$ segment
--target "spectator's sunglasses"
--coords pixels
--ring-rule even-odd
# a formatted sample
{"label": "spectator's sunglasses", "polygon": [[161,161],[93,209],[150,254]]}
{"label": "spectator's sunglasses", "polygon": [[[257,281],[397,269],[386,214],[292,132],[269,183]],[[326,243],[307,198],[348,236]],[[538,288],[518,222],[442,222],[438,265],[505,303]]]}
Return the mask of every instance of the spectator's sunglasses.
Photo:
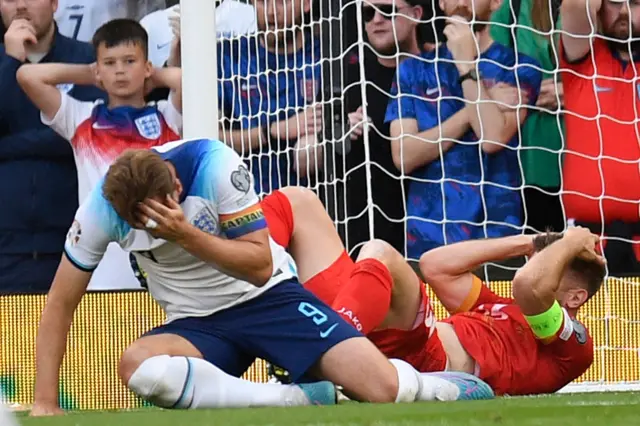
{"label": "spectator's sunglasses", "polygon": [[362,10],[362,16],[365,23],[371,22],[375,16],[376,12],[389,21],[396,14],[398,10],[406,9],[408,7],[403,7],[399,8],[394,4],[372,4],[370,5],[363,5]]}

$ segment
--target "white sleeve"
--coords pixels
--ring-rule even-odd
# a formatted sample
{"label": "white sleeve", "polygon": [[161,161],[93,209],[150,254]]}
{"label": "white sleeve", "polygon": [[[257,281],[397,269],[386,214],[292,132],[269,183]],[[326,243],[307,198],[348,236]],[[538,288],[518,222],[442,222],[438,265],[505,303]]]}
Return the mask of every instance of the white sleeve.
{"label": "white sleeve", "polygon": [[41,119],[44,124],[50,127],[57,133],[67,140],[71,141],[79,125],[89,118],[90,118],[95,104],[94,102],[84,102],[77,100],[65,93],[61,92],[61,102],[60,107],[53,118],[49,119],[41,112]]}
{"label": "white sleeve", "polygon": [[[67,235],[64,248],[65,255],[78,269],[89,272],[95,270],[103,257],[109,243],[113,240],[109,235],[113,233],[108,229],[110,226],[110,216],[106,210],[108,206],[104,200],[96,197],[96,193],[92,193],[80,207],[77,212],[75,218]],[[100,205],[103,202],[104,206]]]}
{"label": "white sleeve", "polygon": [[222,154],[214,167],[214,178],[213,183],[215,186],[212,192],[215,196],[215,201],[218,207],[218,213],[224,215],[234,214],[253,207],[259,205],[259,199],[255,191],[253,179],[250,171],[237,153],[226,145]]}
{"label": "white sleeve", "polygon": [[180,136],[182,135],[182,130],[183,124],[182,115],[174,106],[172,101],[173,93],[171,93],[168,100],[163,100],[158,102],[157,105],[158,111],[162,114],[164,119],[167,124],[174,132]]}
{"label": "white sleeve", "polygon": [[149,59],[155,67],[163,67],[165,63],[168,59],[170,54],[170,48],[173,38],[173,34],[169,24],[169,16],[173,8],[153,12],[141,19],[140,23],[146,30],[148,34],[148,43]]}

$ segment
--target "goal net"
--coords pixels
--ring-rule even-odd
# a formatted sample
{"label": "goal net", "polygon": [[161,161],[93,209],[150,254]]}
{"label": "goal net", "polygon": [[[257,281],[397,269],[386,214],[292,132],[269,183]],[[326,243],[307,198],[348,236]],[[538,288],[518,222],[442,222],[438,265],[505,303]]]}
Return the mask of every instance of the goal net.
{"label": "goal net", "polygon": [[[299,20],[298,10],[284,7],[277,1],[257,10],[269,24],[282,26],[246,39],[244,54],[257,56],[257,61],[273,61],[265,68],[254,68],[254,74],[226,68],[222,98],[235,99],[223,110],[223,120],[227,122],[226,139],[233,128],[248,134],[250,127],[267,125],[270,135],[258,144],[241,146],[243,154],[251,160],[252,171],[262,193],[287,184],[307,185],[319,193],[352,254],[372,236],[388,240],[414,261],[422,250],[468,238],[481,238],[543,231],[548,226],[561,232],[567,223],[562,165],[568,150],[563,128],[565,109],[562,97],[558,50],[557,8],[551,0],[542,17],[548,28],[532,29],[531,1],[507,2],[493,15],[493,24],[470,15],[476,32],[487,26],[504,48],[490,52],[485,39],[474,36],[475,47],[485,52],[472,65],[490,94],[478,102],[469,101],[461,89],[456,89],[455,59],[436,46],[445,40],[442,33],[445,18],[432,2],[372,0],[343,2],[331,0],[310,1],[304,19]],[[593,368],[565,390],[640,389],[640,282],[638,278],[609,276],[601,291],[587,305],[580,317],[594,336],[596,352]],[[510,295],[509,280],[524,259],[487,265],[480,272],[498,293]],[[288,43],[296,49],[274,66],[274,56],[262,57],[260,48],[277,38],[284,47],[293,27],[306,31],[303,44]],[[627,235],[611,237],[608,224],[601,220],[593,226],[606,244],[614,241],[630,243],[630,253],[638,253],[632,229]],[[447,128],[447,120],[468,103],[471,123],[467,131]],[[517,124],[511,137],[500,134],[505,123],[481,119],[481,115],[497,113],[514,116]],[[385,31],[391,22],[392,49],[386,50],[369,40],[369,31]],[[417,23],[418,51],[407,49],[406,25]],[[576,193],[596,201],[602,210],[607,197]],[[275,127],[272,122],[297,116],[297,122]],[[423,17],[410,15],[414,5],[423,4]],[[518,90],[510,95],[500,94],[501,84]],[[244,63],[233,56],[237,51],[226,56],[230,64]],[[253,103],[235,102],[236,97],[259,99]],[[426,156],[432,158],[415,165],[414,156]],[[439,304],[435,309],[440,317],[446,314]],[[276,23],[277,13],[284,13],[285,19]],[[594,116],[584,120],[598,122],[602,117]],[[313,118],[320,121],[321,129],[312,125]],[[420,239],[433,240],[430,244],[420,245]],[[435,128],[435,134],[424,136],[429,128]],[[398,13],[412,16],[399,21]],[[431,55],[420,52],[431,49],[437,52]],[[282,4],[307,4],[291,0]],[[514,49],[528,56],[513,55]],[[432,207],[446,201],[441,209]],[[308,114],[315,107],[321,112]]]}
{"label": "goal net", "polygon": [[[505,180],[493,179],[479,140],[496,137],[496,126],[477,125],[481,137],[453,136],[440,116],[416,130],[407,119],[417,114],[402,103],[437,111],[467,102],[460,91],[443,90],[453,77],[446,70],[435,75],[436,85],[415,94],[406,87],[421,87],[418,73],[406,73],[414,85],[401,84],[394,70],[410,60],[418,70],[420,64],[455,63],[447,55],[433,56],[405,50],[406,25],[419,22],[420,49],[433,49],[435,43],[443,41],[444,18],[432,2],[424,1],[424,16],[397,21],[397,13],[407,14],[418,0],[381,0],[256,0],[255,18],[276,26],[269,31],[246,34],[224,35],[217,53],[222,69],[220,119],[224,125],[219,137],[232,144],[247,159],[262,195],[283,185],[303,185],[314,189],[320,196],[351,253],[372,237],[387,239],[411,260],[415,260],[419,240],[412,230],[430,226],[426,235],[447,244],[459,239],[460,231],[477,237],[494,236],[495,229],[514,234],[526,232],[532,215],[544,216],[556,200],[562,217],[565,210],[560,195],[567,194],[561,175],[562,157],[569,152],[561,125],[565,110],[559,96],[547,97],[547,113],[531,99],[531,75],[544,72],[538,79],[559,77],[557,46],[546,43],[551,58],[547,64],[519,60],[504,64],[505,54],[472,63],[480,71],[488,64],[493,66],[492,86],[501,78],[518,90],[515,101],[486,99],[469,109],[476,122],[486,103],[500,106],[500,113],[529,114],[524,125],[517,125],[515,143],[512,138],[499,148],[509,161],[503,166],[516,174]],[[74,323],[61,376],[63,406],[74,409],[117,409],[138,407],[142,403],[119,382],[115,366],[121,353],[131,341],[164,320],[161,310],[146,293],[138,292],[92,293],[83,300]],[[587,305],[579,317],[591,332],[596,344],[595,362],[588,372],[567,387],[567,391],[640,389],[640,277],[616,277],[610,273],[601,291]],[[0,389],[11,402],[29,405],[33,399],[34,365],[34,341],[45,297],[25,295],[0,298]],[[495,38],[528,54],[535,54],[551,30],[532,30],[529,24],[515,19],[514,1],[504,2]],[[510,295],[510,277],[521,263],[517,258],[511,263],[492,263],[479,272],[499,295]],[[435,136],[417,135],[419,148],[429,147],[436,173],[424,173],[425,164],[394,163],[392,144],[400,142],[399,156],[411,159],[425,150],[412,151],[411,140],[402,140],[405,134],[422,132],[435,127]],[[400,23],[391,27],[391,50],[373,48],[366,26],[371,22],[385,29],[385,21]],[[467,198],[430,216],[413,208],[437,203],[449,196],[451,187],[465,188]],[[512,215],[495,214],[496,189],[524,205]],[[400,133],[394,136],[385,118],[391,102],[396,102]],[[253,380],[267,380],[264,363],[257,363],[246,376]],[[620,242],[633,243],[634,235],[609,238],[603,225],[599,232],[607,243]],[[292,46],[291,54],[274,55],[266,53],[264,46],[270,44],[277,50]],[[548,126],[556,125],[557,144],[544,144],[550,133]],[[478,163],[474,177],[455,169]],[[531,16],[527,9],[532,1],[522,0],[520,17]],[[432,296],[437,317],[445,317],[445,311]],[[537,145],[523,142],[530,135],[539,136]],[[478,212],[474,217],[464,216],[466,206]],[[599,124],[602,114],[584,118]],[[465,163],[455,150],[470,153]],[[415,185],[424,185],[428,190],[413,192]],[[294,29],[303,29],[303,38],[296,38]],[[593,197],[602,207],[605,196]],[[527,201],[543,206],[535,210]],[[547,21],[556,21],[551,10]]]}

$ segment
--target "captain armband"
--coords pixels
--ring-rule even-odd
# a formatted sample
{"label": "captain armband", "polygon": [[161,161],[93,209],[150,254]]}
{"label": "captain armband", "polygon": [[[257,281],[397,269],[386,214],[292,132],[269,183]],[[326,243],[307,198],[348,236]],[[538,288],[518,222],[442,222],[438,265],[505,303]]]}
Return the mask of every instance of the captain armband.
{"label": "captain armband", "polygon": [[563,324],[564,316],[564,312],[560,305],[556,300],[553,304],[546,312],[537,315],[529,316],[524,315],[534,334],[537,338],[542,340],[554,337],[560,330]]}
{"label": "captain armband", "polygon": [[262,210],[259,203],[256,205],[237,213],[223,219],[221,225],[223,231],[228,239],[234,239],[253,232],[266,228],[267,224]]}

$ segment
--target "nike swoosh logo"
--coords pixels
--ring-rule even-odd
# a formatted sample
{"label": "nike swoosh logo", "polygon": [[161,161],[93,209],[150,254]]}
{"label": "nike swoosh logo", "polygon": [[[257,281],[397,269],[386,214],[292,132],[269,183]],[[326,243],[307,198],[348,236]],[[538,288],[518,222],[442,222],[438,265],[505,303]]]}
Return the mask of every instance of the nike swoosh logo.
{"label": "nike swoosh logo", "polygon": [[162,44],[157,44],[157,49],[162,49],[167,46],[172,42],[170,40],[169,42]]}
{"label": "nike swoosh logo", "polygon": [[93,129],[98,130],[108,130],[116,128],[114,127],[116,126],[110,125],[103,126],[96,122],[94,122],[92,126]]}
{"label": "nike swoosh logo", "polygon": [[426,90],[426,94],[429,95],[429,96],[434,94],[438,92],[440,90],[437,88],[434,88]]}
{"label": "nike swoosh logo", "polygon": [[321,338],[325,338],[329,336],[334,330],[338,325],[338,323],[335,323],[335,324],[325,331],[320,333],[320,336]]}

